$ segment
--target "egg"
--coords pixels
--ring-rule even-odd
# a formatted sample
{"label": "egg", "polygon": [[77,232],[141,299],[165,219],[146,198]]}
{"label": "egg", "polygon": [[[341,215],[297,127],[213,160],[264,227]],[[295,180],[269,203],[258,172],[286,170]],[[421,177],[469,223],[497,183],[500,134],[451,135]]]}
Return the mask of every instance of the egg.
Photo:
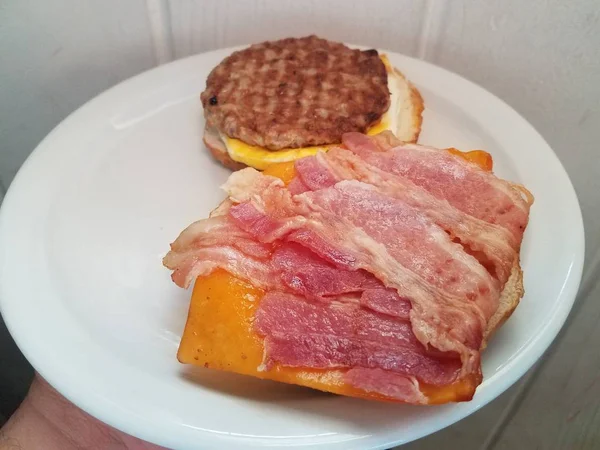
{"label": "egg", "polygon": [[[324,151],[336,146],[336,144],[296,148],[283,149],[275,151],[268,150],[262,147],[250,145],[240,140],[221,134],[220,136],[226,148],[229,155],[233,160],[258,169],[263,170],[267,167],[272,164],[292,161]],[[380,119],[380,121],[367,130],[367,135],[374,135],[387,130],[394,132],[397,130],[398,122],[398,110],[400,103],[401,94],[400,89],[401,83],[397,82],[398,75],[394,71],[388,60],[386,55],[381,55],[380,57],[385,66],[388,73],[388,88],[390,92],[390,106]]]}

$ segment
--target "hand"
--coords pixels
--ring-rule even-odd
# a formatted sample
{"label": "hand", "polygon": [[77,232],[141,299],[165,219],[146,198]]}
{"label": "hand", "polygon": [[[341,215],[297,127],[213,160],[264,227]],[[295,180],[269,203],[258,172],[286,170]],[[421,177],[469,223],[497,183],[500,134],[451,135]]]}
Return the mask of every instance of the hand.
{"label": "hand", "polygon": [[40,377],[36,375],[27,396],[19,408],[6,424],[0,431],[0,450],[69,450],[92,449],[125,450],[160,450],[161,448],[125,434],[99,421],[78,408],[62,396]]}

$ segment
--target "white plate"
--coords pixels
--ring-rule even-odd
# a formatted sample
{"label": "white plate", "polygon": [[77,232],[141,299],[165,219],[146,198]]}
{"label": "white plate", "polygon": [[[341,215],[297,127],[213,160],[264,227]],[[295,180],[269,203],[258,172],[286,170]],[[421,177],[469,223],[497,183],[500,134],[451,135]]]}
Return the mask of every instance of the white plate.
{"label": "white plate", "polygon": [[224,195],[217,189],[229,172],[213,161],[201,143],[203,119],[199,97],[209,70],[232,50],[228,49],[199,55],[160,67],[122,83],[89,102],[59,125],[38,147],[20,171],[5,198],[0,217],[0,306],[7,325],[25,356],[46,379],[75,404],[104,421],[128,433],[171,448],[296,447],[343,449],[383,448],[413,440],[456,422],[495,398],[526,372],[550,344],[570,311],[580,280],[584,250],[583,226],[577,199],[568,177],[552,150],[525,120],[490,93],[460,77],[426,63],[388,52],[391,60],[419,87],[427,103],[421,143],[466,149],[483,148],[492,153],[498,175],[525,184],[536,197],[522,251],[526,296],[484,354],[484,380],[472,402],[435,407],[420,407],[384,404],[323,394],[307,389],[180,365],[175,356],[186,317],[190,292],[175,288],[161,262],[170,242],[192,221],[205,217]]}

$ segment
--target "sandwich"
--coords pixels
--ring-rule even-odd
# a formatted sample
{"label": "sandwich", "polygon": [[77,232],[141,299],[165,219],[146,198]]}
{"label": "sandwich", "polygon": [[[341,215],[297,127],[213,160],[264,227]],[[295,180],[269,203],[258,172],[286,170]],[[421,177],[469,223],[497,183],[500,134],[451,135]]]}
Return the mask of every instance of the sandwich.
{"label": "sandwich", "polygon": [[163,261],[176,284],[184,289],[194,284],[187,321],[177,355],[181,363],[298,385],[341,395],[374,400],[415,404],[438,404],[471,400],[482,380],[481,355],[489,341],[516,308],[524,292],[520,250],[534,196],[524,187],[494,176],[492,156],[481,150],[470,152],[408,144],[387,131],[371,136],[356,132],[344,133],[340,145],[293,161],[271,165],[261,172],[249,167],[232,173],[223,187],[228,197],[206,218],[193,223],[177,237]]}
{"label": "sandwich", "polygon": [[372,135],[388,130],[405,142],[416,142],[421,129],[423,102],[418,91],[399,70],[393,67],[386,56],[374,50],[363,51],[313,36],[263,42],[233,53],[214,68],[209,75],[201,99],[206,122],[203,140],[207,148],[219,162],[235,171],[248,166],[261,170],[274,163],[288,162],[341,144],[341,136],[347,132],[358,132]]}

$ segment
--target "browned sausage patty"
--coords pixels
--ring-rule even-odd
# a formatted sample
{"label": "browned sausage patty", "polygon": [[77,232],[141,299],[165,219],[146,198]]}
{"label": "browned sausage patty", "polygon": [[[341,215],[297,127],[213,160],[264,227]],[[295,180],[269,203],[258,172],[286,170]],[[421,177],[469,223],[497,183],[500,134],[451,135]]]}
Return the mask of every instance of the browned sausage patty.
{"label": "browned sausage patty", "polygon": [[360,51],[313,36],[260,43],[233,53],[212,70],[201,98],[207,122],[229,137],[237,138],[247,143],[274,150],[337,143],[341,142],[342,133],[353,131],[364,132],[381,118],[390,105],[390,95],[387,84],[387,72],[376,50]]}

